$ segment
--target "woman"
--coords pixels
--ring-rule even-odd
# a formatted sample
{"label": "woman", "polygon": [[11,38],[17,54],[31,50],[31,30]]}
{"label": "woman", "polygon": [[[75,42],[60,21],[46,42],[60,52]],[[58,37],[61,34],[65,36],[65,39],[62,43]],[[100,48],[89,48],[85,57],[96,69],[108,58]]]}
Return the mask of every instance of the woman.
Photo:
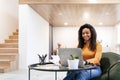
{"label": "woman", "polygon": [[85,24],[81,26],[78,32],[78,38],[79,42],[78,44],[78,48],[81,48],[82,49],[82,53],[84,61],[85,61],[84,63],[86,64],[97,65],[96,68],[92,69],[91,72],[91,77],[90,74],[90,70],[75,71],[71,73],[70,73],[62,80],[73,80],[74,77],[75,79],[76,80],[91,80],[89,79],[94,78],[100,76],[102,72],[101,71],[100,66],[100,62],[102,54],[102,47],[96,40],[97,35],[95,30],[92,25],[88,24]]}

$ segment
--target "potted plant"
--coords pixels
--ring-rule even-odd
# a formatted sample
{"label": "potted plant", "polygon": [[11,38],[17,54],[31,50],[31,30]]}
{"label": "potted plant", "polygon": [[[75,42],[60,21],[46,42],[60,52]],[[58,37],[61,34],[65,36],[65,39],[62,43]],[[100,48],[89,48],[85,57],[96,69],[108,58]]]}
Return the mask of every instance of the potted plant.
{"label": "potted plant", "polygon": [[79,57],[77,55],[73,54],[69,55],[71,56],[71,59],[68,60],[68,65],[69,69],[77,69],[78,67],[79,61]]}
{"label": "potted plant", "polygon": [[76,54],[72,54],[70,55],[72,60],[76,59],[80,59],[79,58]]}

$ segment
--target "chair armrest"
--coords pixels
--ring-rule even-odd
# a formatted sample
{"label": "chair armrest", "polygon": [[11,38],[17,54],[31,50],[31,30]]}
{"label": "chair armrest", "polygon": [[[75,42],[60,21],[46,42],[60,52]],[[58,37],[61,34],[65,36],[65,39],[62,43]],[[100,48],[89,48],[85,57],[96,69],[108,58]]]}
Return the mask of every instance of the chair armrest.
{"label": "chair armrest", "polygon": [[119,60],[113,64],[109,67],[107,71],[108,73],[108,79],[106,80],[110,80],[109,79],[110,72],[114,66],[120,63],[120,60]]}

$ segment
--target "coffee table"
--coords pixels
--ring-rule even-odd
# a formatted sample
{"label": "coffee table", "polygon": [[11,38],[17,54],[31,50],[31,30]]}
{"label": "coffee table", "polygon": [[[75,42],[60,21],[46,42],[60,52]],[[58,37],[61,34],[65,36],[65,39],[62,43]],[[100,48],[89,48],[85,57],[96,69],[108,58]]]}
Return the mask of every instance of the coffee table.
{"label": "coffee table", "polygon": [[28,80],[30,80],[30,78],[31,74],[30,76],[31,70],[45,71],[48,71],[55,72],[55,80],[57,80],[57,72],[70,71],[74,71],[87,70],[89,69],[90,71],[90,78],[91,76],[91,69],[95,68],[97,66],[86,66],[82,68],[74,69],[70,69],[67,67],[63,66],[59,66],[54,64],[50,62],[43,64],[38,63],[32,64],[28,66],[29,70],[28,71]]}

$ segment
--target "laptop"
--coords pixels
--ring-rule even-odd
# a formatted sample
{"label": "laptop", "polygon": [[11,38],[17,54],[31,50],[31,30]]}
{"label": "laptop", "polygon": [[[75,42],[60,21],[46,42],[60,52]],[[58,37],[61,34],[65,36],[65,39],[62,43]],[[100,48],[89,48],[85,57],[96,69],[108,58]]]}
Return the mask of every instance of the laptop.
{"label": "laptop", "polygon": [[83,62],[83,60],[81,48],[59,48],[58,50],[58,54],[60,58],[61,64],[63,66],[68,67],[68,63],[67,60],[72,58],[71,55],[76,55],[78,57],[79,61],[79,67],[84,67]]}

